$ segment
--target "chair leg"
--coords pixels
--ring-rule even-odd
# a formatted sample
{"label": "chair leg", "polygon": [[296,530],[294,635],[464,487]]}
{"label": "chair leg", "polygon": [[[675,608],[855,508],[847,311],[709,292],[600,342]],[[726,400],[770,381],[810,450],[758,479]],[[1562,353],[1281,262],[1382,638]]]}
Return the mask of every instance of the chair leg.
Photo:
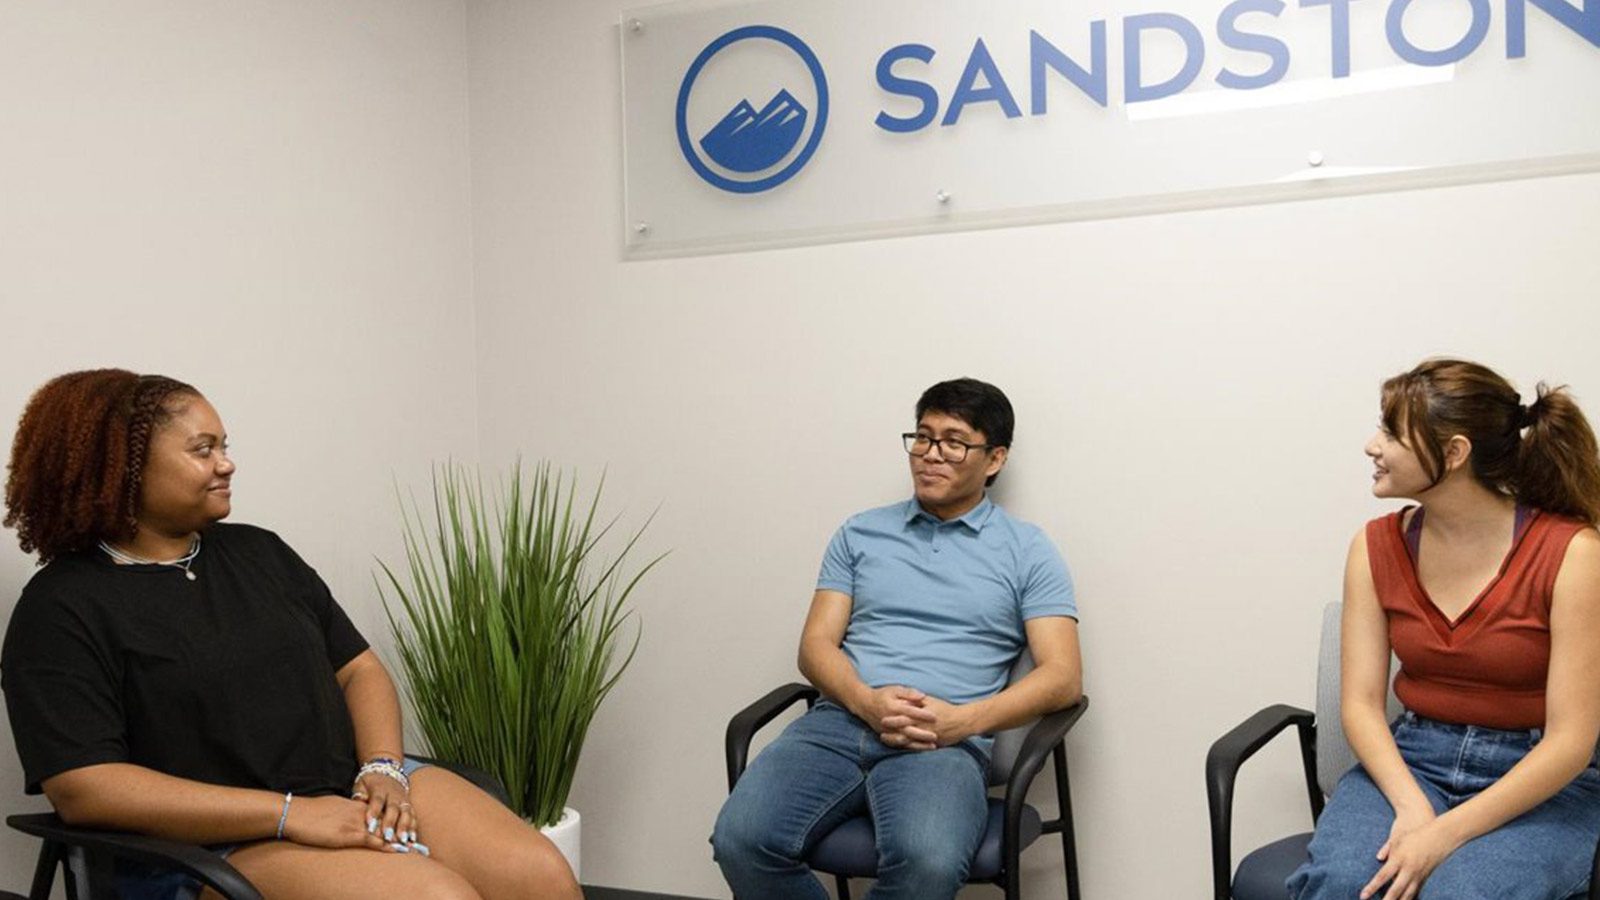
{"label": "chair leg", "polygon": [[848,878],[842,875],[835,875],[837,900],[851,900]]}
{"label": "chair leg", "polygon": [[29,893],[29,900],[48,900],[53,886],[55,872],[64,855],[64,848],[58,842],[46,840],[42,844]]}
{"label": "chair leg", "polygon": [[1004,893],[1006,900],[1021,900],[1020,879],[1020,865],[1018,848],[1012,847],[1006,847],[1004,855],[1005,876]]}
{"label": "chair leg", "polygon": [[118,900],[115,882],[113,859],[109,853],[85,850],[82,855],[84,878],[85,883],[78,885],[78,900]]}
{"label": "chair leg", "polygon": [[1081,900],[1069,779],[1064,743],[1054,747],[1053,759],[1059,807],[1058,816],[1063,852],[1063,860],[1069,900]]}

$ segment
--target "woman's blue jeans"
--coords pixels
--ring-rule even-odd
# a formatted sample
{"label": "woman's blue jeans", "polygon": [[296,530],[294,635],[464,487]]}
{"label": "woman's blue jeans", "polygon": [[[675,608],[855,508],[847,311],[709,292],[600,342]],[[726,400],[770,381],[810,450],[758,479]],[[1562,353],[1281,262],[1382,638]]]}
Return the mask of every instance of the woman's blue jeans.
{"label": "woman's blue jeans", "polygon": [[878,877],[867,900],[938,900],[953,897],[963,884],[986,824],[986,754],[969,743],[931,751],[900,751],[884,745],[872,729],[840,706],[824,701],[789,726],[746,770],[720,812],[712,837],[714,856],[736,897],[742,900],[825,900],[828,894],[803,861],[819,840],[841,823],[869,811],[874,821],[878,853]]}
{"label": "woman's blue jeans", "polygon": [[[1431,873],[1420,892],[1420,900],[1560,900],[1585,894],[1600,832],[1600,770],[1592,759],[1589,767],[1555,796],[1501,827],[1462,845]],[[1374,855],[1387,839],[1394,817],[1392,806],[1360,765],[1343,776],[1318,823],[1309,848],[1310,858],[1286,882],[1290,900],[1348,900],[1357,896],[1382,865]],[[1392,727],[1398,749],[1435,811],[1440,813],[1466,802],[1505,775],[1542,737],[1542,730],[1508,731],[1435,722],[1406,711]]]}

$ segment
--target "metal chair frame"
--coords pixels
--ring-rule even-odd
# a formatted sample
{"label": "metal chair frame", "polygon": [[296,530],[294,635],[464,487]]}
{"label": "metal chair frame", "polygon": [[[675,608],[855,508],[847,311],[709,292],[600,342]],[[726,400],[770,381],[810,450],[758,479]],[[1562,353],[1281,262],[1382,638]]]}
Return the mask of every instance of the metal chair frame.
{"label": "metal chair frame", "polygon": [[[113,871],[114,860],[120,858],[159,864],[182,871],[214,890],[226,900],[262,900],[261,894],[225,859],[201,846],[131,833],[85,828],[66,824],[54,813],[10,815],[6,820],[9,827],[40,838],[43,842],[27,900],[49,900],[57,868],[62,869],[68,900],[117,900]],[[509,799],[504,789],[494,777],[470,767],[424,758],[426,762],[454,771],[509,806]],[[0,900],[16,896],[0,893]]]}
{"label": "metal chair frame", "polygon": [[[1048,757],[1053,762],[1059,813],[1056,818],[1043,822],[1041,834],[1060,834],[1069,900],[1081,900],[1065,741],[1065,736],[1088,708],[1087,696],[1073,705],[1042,717],[1028,730],[1003,791],[1005,807],[1001,871],[992,879],[971,879],[968,883],[992,883],[1003,888],[1008,900],[1020,900],[1020,837],[1022,813],[1029,788]],[[728,785],[730,793],[747,766],[750,745],[756,732],[794,704],[804,700],[808,709],[821,697],[818,691],[808,684],[792,683],[776,688],[735,715],[727,726],[725,742]],[[851,900],[847,876],[832,872],[840,900]]]}

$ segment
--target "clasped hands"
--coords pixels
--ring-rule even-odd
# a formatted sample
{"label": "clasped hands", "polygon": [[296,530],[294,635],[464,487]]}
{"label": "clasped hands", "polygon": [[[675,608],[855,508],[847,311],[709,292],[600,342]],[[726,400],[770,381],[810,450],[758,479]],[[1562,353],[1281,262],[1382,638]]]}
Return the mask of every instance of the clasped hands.
{"label": "clasped hands", "polygon": [[1413,900],[1432,871],[1460,846],[1460,842],[1452,836],[1431,807],[1421,806],[1398,810],[1388,838],[1375,855],[1382,864],[1378,872],[1360,893],[1360,900],[1368,900],[1382,893],[1384,900]]}
{"label": "clasped hands", "polygon": [[398,781],[380,774],[368,774],[361,779],[349,799],[337,796],[295,797],[285,821],[284,839],[305,845],[337,849],[359,847],[397,853],[415,852],[425,856],[430,855],[431,850],[417,839],[418,820],[412,809],[407,791]]}
{"label": "clasped hands", "polygon": [[897,749],[930,750],[953,745],[976,733],[971,724],[969,707],[952,704],[909,687],[893,685],[871,690],[864,700],[861,718],[875,730],[884,744]]}

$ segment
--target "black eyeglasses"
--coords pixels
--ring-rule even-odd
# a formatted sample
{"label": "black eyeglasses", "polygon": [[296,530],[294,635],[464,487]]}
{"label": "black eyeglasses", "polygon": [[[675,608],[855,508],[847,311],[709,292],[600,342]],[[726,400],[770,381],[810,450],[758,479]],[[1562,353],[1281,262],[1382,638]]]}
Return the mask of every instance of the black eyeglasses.
{"label": "black eyeglasses", "polygon": [[947,462],[956,463],[964,462],[970,450],[975,449],[991,450],[995,445],[986,443],[978,444],[969,443],[953,438],[936,439],[930,435],[919,433],[904,433],[902,437],[906,451],[913,456],[925,456],[935,444],[939,447],[942,458]]}

